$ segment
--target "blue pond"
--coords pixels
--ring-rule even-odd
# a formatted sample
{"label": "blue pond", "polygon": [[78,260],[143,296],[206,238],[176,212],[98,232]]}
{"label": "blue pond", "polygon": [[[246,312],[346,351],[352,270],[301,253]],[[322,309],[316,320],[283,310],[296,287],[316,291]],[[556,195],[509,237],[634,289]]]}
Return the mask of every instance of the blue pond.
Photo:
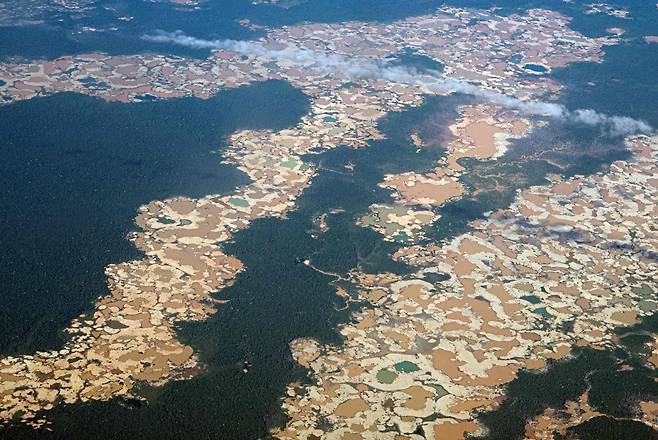
{"label": "blue pond", "polygon": [[529,63],[525,63],[523,67],[525,70],[529,70],[533,72],[540,73],[545,73],[549,70],[547,68],[541,65]]}

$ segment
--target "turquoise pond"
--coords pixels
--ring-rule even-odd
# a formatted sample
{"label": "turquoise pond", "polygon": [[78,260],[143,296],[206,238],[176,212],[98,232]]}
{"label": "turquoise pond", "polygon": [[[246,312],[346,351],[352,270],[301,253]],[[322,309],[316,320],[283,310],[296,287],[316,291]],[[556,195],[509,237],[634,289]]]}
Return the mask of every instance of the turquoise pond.
{"label": "turquoise pond", "polygon": [[394,365],[395,370],[399,372],[404,373],[414,372],[419,370],[419,368],[415,363],[408,361],[403,361]]}

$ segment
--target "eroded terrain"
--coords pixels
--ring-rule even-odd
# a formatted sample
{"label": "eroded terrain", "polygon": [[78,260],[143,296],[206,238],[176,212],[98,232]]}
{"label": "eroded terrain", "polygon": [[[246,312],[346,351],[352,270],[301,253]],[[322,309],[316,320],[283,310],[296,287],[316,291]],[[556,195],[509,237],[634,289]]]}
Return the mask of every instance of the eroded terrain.
{"label": "eroded terrain", "polygon": [[[616,345],[615,327],[632,325],[640,318],[656,311],[655,254],[655,199],[658,186],[658,138],[637,137],[628,141],[633,158],[613,163],[608,171],[588,177],[576,177],[520,191],[510,209],[495,211],[471,225],[473,230],[440,245],[434,243],[414,244],[401,248],[395,257],[419,268],[410,276],[351,274],[361,288],[359,298],[372,304],[354,315],[353,322],[340,328],[346,342],[343,347],[312,347],[315,355],[305,357],[318,384],[309,386],[291,385],[284,407],[291,419],[286,427],[275,435],[284,438],[464,438],[465,433],[482,434],[477,418],[480,411],[494,409],[505,399],[504,386],[516,378],[519,371],[543,369],[548,361],[567,357],[574,347],[610,348]],[[557,409],[547,409],[527,431],[528,438],[551,438],[552,433],[601,415],[590,408],[585,395],[577,401],[567,403],[566,410],[575,420],[554,417]],[[654,402],[640,402],[638,419],[656,428]],[[432,274],[448,274],[449,279],[431,282]],[[647,360],[655,368],[655,354]],[[305,347],[298,341],[293,350]]]}
{"label": "eroded terrain", "polygon": [[[429,437],[477,431],[473,410],[495,406],[503,386],[522,368],[541,368],[547,359],[567,356],[573,344],[608,344],[610,323],[631,324],[643,312],[629,276],[648,281],[652,262],[618,255],[627,251],[609,246],[614,241],[639,240],[638,245],[651,246],[653,183],[640,191],[637,182],[653,182],[653,143],[644,138],[631,141],[636,162],[617,163],[605,174],[536,187],[521,193],[509,211],[498,211],[474,225],[475,230],[444,245],[423,243],[424,229],[439,217],[442,205],[465,194],[461,159],[495,160],[505,153],[508,140],[525,136],[534,126],[523,114],[486,103],[463,105],[444,145],[447,153],[429,172],[387,176],[381,185],[394,191],[390,204],[373,206],[359,221],[406,245],[394,257],[418,268],[414,276],[350,274],[372,307],[355,314],[355,322],[342,328],[346,347],[337,349],[302,340],[293,344],[298,362],[311,368],[319,384],[302,389],[292,386],[284,406],[291,419],[279,436],[313,438],[324,434],[319,426],[330,426],[329,438],[357,438],[365,432],[382,432],[384,437],[420,432]],[[0,64],[0,95],[4,104],[67,90],[125,103],[190,96],[204,99],[223,89],[269,79],[285,79],[311,98],[311,110],[296,126],[280,131],[241,131],[231,135],[223,159],[247,174],[252,182],[231,194],[155,201],[141,207],[135,221],[140,230],[129,237],[146,258],[109,266],[106,272],[112,295],[98,299],[91,312],[73,321],[67,331],[72,338],[61,350],[0,358],[2,418],[43,424],[43,412],[62,402],[105,400],[129,393],[138,380],[157,385],[202,371],[193,349],[176,340],[175,322],[204,319],[222,308],[212,297],[245,268],[239,260],[223,253],[221,245],[257,218],[286,216],[316,173],[302,157],[340,146],[363,148],[381,136],[376,123],[388,113],[421,104],[428,90],[418,85],[352,77],[348,72],[329,71],[310,60],[293,63],[289,58],[253,56],[217,49],[205,61],[158,55],[111,56],[95,53],[41,61]],[[308,24],[269,30],[258,43],[274,52],[299,48],[373,62],[409,50],[441,63],[448,76],[524,100],[556,100],[561,87],[546,75],[528,72],[527,65],[545,66],[546,71],[577,61],[600,62],[603,45],[616,43],[615,38],[590,39],[568,28],[569,19],[549,10],[529,10],[526,15],[496,16],[493,12],[445,7],[432,14],[388,23]],[[555,330],[556,324],[575,320],[574,333]],[[450,279],[439,283],[426,281],[430,273],[450,274]],[[637,192],[641,205],[619,196],[620,190]],[[644,230],[646,236],[629,235],[630,226]],[[416,136],[409,140],[421,149],[427,141]],[[609,280],[615,280],[617,291],[604,293]],[[604,202],[592,205],[588,201],[596,196]],[[615,303],[603,310],[602,301]]]}

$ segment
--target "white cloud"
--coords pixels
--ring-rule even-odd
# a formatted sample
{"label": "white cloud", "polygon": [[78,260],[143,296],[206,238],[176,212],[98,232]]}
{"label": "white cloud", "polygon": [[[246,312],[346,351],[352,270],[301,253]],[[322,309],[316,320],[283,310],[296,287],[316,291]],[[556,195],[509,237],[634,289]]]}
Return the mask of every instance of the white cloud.
{"label": "white cloud", "polygon": [[649,133],[654,130],[648,123],[628,117],[606,115],[590,109],[569,110],[561,104],[538,101],[523,101],[516,98],[481,88],[473,84],[450,78],[436,71],[429,71],[421,74],[415,69],[402,66],[392,66],[364,59],[348,58],[334,54],[320,53],[305,49],[287,47],[283,49],[270,49],[257,42],[224,39],[208,40],[188,36],[181,31],[169,32],[157,31],[152,34],[144,35],[142,39],[153,42],[174,44],[196,49],[217,49],[231,51],[250,57],[261,58],[307,66],[334,74],[357,79],[378,79],[423,87],[429,90],[456,92],[475,96],[494,103],[532,115],[541,115],[564,120],[578,124],[600,127],[604,132],[613,136],[620,136],[638,133]]}

